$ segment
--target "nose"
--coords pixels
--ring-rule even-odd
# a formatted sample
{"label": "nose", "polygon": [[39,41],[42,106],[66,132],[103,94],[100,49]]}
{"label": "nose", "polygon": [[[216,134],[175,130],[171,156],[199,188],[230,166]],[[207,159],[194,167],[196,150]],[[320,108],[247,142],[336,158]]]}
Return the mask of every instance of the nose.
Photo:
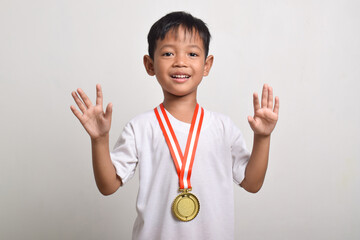
{"label": "nose", "polygon": [[187,63],[186,56],[183,54],[177,54],[175,57],[173,66],[176,67],[187,67]]}

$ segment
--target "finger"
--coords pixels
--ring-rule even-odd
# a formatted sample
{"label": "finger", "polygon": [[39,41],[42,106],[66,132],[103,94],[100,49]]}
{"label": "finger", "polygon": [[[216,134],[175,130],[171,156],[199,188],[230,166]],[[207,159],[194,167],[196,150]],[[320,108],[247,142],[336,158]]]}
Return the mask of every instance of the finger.
{"label": "finger", "polygon": [[248,116],[248,121],[250,125],[251,128],[254,129],[256,124],[256,121],[255,120],[252,116]]}
{"label": "finger", "polygon": [[79,119],[80,123],[81,122],[82,116],[81,112],[77,110],[75,106],[71,105],[70,108],[75,116]]}
{"label": "finger", "polygon": [[84,104],[81,100],[78,95],[74,90],[72,93],[72,97],[73,97],[76,103],[80,110],[84,113],[86,110],[86,108]]}
{"label": "finger", "polygon": [[254,122],[254,120],[252,116],[248,116],[248,122],[250,123]]}
{"label": "finger", "polygon": [[277,96],[276,95],[275,100],[274,113],[279,114],[279,97]]}
{"label": "finger", "polygon": [[77,89],[78,92],[80,96],[85,104],[86,107],[89,108],[93,105],[92,104],[90,100],[83,90],[79,88],[80,89]]}
{"label": "finger", "polygon": [[96,105],[101,105],[99,106],[103,107],[103,98],[102,89],[100,84],[97,84],[96,87],[96,94],[97,96],[96,101]]}
{"label": "finger", "polygon": [[259,94],[255,93],[253,95],[253,100],[254,112],[256,112],[259,108],[260,110],[260,105],[258,95]]}
{"label": "finger", "polygon": [[269,109],[273,109],[273,91],[272,87],[269,86],[268,91],[268,101],[267,106]]}
{"label": "finger", "polygon": [[268,93],[268,88],[267,84],[264,84],[262,92],[262,96],[261,105],[262,108],[266,108],[267,107]]}
{"label": "finger", "polygon": [[112,103],[109,103],[106,108],[105,114],[105,118],[108,119],[112,120],[111,119],[112,115]]}

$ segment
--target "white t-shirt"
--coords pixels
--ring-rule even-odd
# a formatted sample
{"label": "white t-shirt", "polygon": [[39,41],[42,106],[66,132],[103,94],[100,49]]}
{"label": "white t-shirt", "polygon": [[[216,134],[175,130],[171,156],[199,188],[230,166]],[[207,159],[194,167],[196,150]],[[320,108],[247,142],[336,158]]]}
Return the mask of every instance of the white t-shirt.
{"label": "white t-shirt", "polygon": [[[200,212],[194,219],[188,222],[181,222],[174,217],[171,210],[171,206],[173,201],[179,193],[179,182],[174,163],[167,144],[153,110],[142,114],[134,118],[126,125],[111,154],[111,158],[117,173],[121,178],[124,184],[133,176],[137,167],[139,171],[139,188],[137,200],[137,209],[138,215],[134,224],[133,233],[133,239],[150,240],[172,239],[221,240],[234,239],[234,205],[233,182],[240,184],[244,178],[245,169],[250,155],[246,148],[244,140],[240,131],[229,118],[221,114],[209,111],[204,109],[204,118],[191,175],[192,193],[196,195],[200,203]],[[184,152],[189,130],[190,124],[179,121],[167,112],[170,121],[180,145],[182,152]]]}

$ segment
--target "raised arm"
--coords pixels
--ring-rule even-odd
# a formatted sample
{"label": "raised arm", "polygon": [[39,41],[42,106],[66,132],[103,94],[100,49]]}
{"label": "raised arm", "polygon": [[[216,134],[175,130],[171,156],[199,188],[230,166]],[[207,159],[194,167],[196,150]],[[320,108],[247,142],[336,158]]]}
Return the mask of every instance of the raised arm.
{"label": "raised arm", "polygon": [[100,84],[96,84],[96,105],[93,105],[87,95],[83,91],[82,89],[77,89],[77,92],[72,92],[72,95],[76,103],[80,110],[77,110],[75,106],[70,107],[75,116],[77,117],[91,138],[92,152],[92,158],[94,174],[96,183],[99,190],[103,195],[109,195],[115,192],[122,184],[121,180],[117,174],[110,158],[109,145],[109,133],[111,125],[112,109],[112,103],[107,104],[105,114],[103,110],[103,97]]}
{"label": "raised arm", "polygon": [[275,106],[273,103],[273,89],[269,86],[265,84],[262,91],[261,107],[257,93],[253,93],[254,116],[249,116],[248,120],[251,127],[254,132],[254,140],[253,147],[249,162],[245,171],[245,177],[240,185],[246,190],[250,192],[255,193],[259,191],[263,184],[267,168],[268,162],[270,143],[270,136],[278,120],[279,106],[279,98],[275,96]]}

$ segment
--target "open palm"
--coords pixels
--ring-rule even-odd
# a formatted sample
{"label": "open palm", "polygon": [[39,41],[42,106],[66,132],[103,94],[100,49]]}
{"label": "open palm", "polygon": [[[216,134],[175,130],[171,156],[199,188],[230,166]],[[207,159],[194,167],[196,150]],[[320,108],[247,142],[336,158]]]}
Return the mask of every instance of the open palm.
{"label": "open palm", "polygon": [[249,116],[248,119],[250,125],[255,134],[260,135],[266,136],[270,135],[273,130],[274,129],[278,119],[279,107],[279,98],[275,96],[275,106],[273,103],[273,89],[265,83],[262,90],[261,107],[257,93],[253,93],[254,116]]}
{"label": "open palm", "polygon": [[82,89],[78,89],[77,92],[72,92],[72,95],[76,103],[80,110],[81,111],[77,110],[75,106],[71,106],[71,109],[74,114],[79,120],[92,139],[96,139],[105,136],[109,133],[111,125],[112,108],[112,104],[110,102],[107,106],[105,114],[103,108],[103,97],[101,88],[100,84],[96,84],[96,105],[93,105],[88,97],[83,91]]}

